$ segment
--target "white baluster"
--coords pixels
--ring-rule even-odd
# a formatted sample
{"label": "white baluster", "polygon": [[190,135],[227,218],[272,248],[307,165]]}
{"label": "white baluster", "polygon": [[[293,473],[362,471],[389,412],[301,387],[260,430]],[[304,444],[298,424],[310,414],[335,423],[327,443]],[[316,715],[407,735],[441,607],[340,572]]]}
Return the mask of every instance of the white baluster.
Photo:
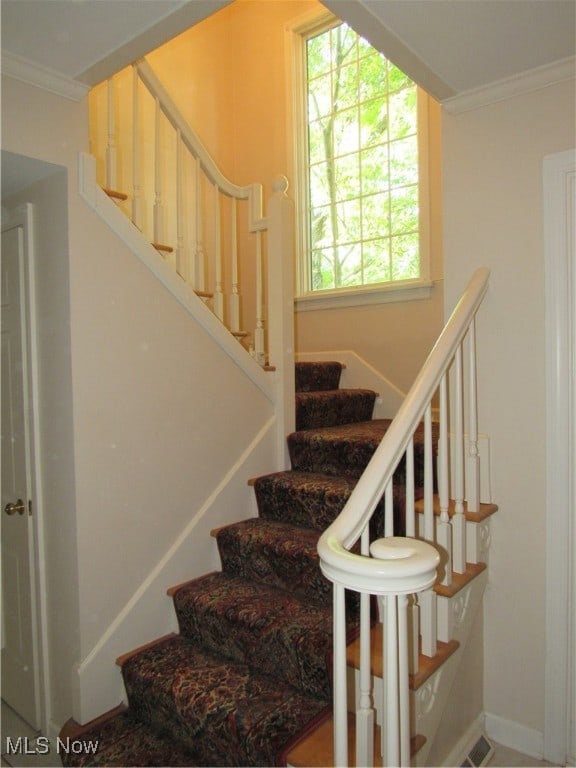
{"label": "white baluster", "polygon": [[206,291],[205,267],[205,263],[203,239],[203,216],[202,193],[202,170],[200,158],[196,158],[195,171],[195,212],[194,219],[195,223],[196,241],[194,264],[195,268],[194,279],[194,287],[201,291]]}
{"label": "white baluster", "polygon": [[222,274],[222,262],[221,229],[220,195],[218,186],[215,183],[214,188],[214,261],[215,281],[214,304],[214,314],[224,323],[224,304]]}
{"label": "white baluster", "polygon": [[164,227],[164,210],[162,192],[162,159],[161,155],[162,151],[161,132],[161,112],[159,99],[156,97],[155,101],[154,142],[155,146],[154,157],[154,188],[155,196],[153,222],[154,233],[153,236],[155,244],[165,244]]}
{"label": "white baluster", "polygon": [[394,497],[393,492],[393,480],[390,480],[385,490],[384,500],[385,502],[385,517],[384,536],[394,536],[394,518],[393,501]]}
{"label": "white baluster", "polygon": [[470,325],[468,334],[469,344],[469,427],[468,462],[468,478],[466,492],[468,512],[478,512],[480,503],[480,462],[478,446],[477,388],[476,361],[475,319],[473,318]]}
{"label": "white baluster", "polygon": [[115,121],[116,123],[115,107],[114,78],[110,77],[107,82],[107,135],[106,158],[106,187],[110,190],[117,190],[117,151]]}
{"label": "white baluster", "polygon": [[176,269],[178,274],[187,282],[189,281],[189,268],[186,241],[184,235],[184,160],[183,153],[184,149],[182,141],[181,131],[178,129],[176,133],[176,238],[177,242],[176,257]]}
{"label": "white baluster", "polygon": [[230,298],[230,327],[232,331],[240,331],[240,300],[239,289],[238,266],[238,250],[237,227],[237,203],[235,198],[231,199],[231,250],[232,290]]}
{"label": "white baluster", "polygon": [[410,766],[410,712],[409,689],[409,655],[407,610],[408,600],[406,595],[400,594],[397,598],[398,622],[398,657],[399,677],[398,684],[399,688],[400,748],[400,766]]}
{"label": "white baluster", "polygon": [[261,232],[257,230],[256,235],[256,327],[254,333],[255,358],[259,364],[264,365],[266,357],[265,352],[264,323],[263,318],[264,305],[263,296],[263,270],[262,255]]}
{"label": "white baluster", "polygon": [[[373,742],[374,714],[372,694],[371,651],[370,594],[366,593],[360,593],[360,654],[359,677],[359,696],[356,712],[356,765],[373,766]],[[361,555],[369,556],[370,539],[369,526],[366,526],[361,535]]]}
{"label": "white baluster", "polygon": [[454,463],[454,492],[455,512],[452,520],[453,534],[453,570],[458,573],[464,573],[466,569],[466,524],[464,512],[464,443],[463,420],[463,381],[462,346],[460,345],[456,351],[455,360],[455,380],[454,413],[455,452]]}
{"label": "white baluster", "polygon": [[414,465],[414,444],[413,437],[411,437],[406,450],[406,505],[405,516],[406,536],[411,537],[415,537],[416,533],[415,496]]}
{"label": "white baluster", "polygon": [[334,767],[339,768],[345,768],[348,764],[347,678],[346,642],[345,593],[345,589],[340,584],[334,583],[333,588],[333,629],[334,637],[333,648],[334,700],[333,713],[334,731],[333,735],[334,741]]}
{"label": "white baluster", "polygon": [[133,145],[133,189],[132,212],[132,221],[137,228],[142,230],[143,226],[143,209],[142,190],[140,178],[140,158],[139,145],[140,141],[139,132],[139,79],[136,66],[133,66],[132,96],[133,110],[133,135],[132,139]]}
{"label": "white baluster", "polygon": [[424,419],[424,537],[427,541],[434,542],[435,538],[434,501],[433,472],[433,455],[432,434],[431,405],[429,404],[426,409]]}
{"label": "white baluster", "polygon": [[419,667],[419,647],[420,625],[420,611],[418,601],[418,597],[415,593],[408,597],[408,642],[409,664],[409,673],[416,674]]}
{"label": "white baluster", "polygon": [[449,463],[448,440],[448,420],[447,387],[446,374],[441,378],[440,389],[440,424],[438,456],[438,483],[440,518],[437,528],[437,542],[442,549],[444,554],[443,561],[444,573],[441,583],[449,586],[452,582],[452,530],[449,515],[449,476],[448,467]]}
{"label": "white baluster", "polygon": [[400,766],[400,747],[399,743],[400,723],[399,698],[398,638],[397,601],[396,595],[388,595],[383,598],[384,603],[382,609],[386,616],[383,656],[385,660],[385,677],[383,689],[385,693],[386,705],[385,741],[384,745],[385,765],[390,766]]}

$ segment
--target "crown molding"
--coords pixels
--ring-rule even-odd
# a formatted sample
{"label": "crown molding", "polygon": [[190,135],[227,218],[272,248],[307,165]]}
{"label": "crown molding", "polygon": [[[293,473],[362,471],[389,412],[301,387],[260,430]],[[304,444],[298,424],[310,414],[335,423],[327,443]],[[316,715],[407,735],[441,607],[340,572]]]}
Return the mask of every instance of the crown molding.
{"label": "crown molding", "polygon": [[576,77],[576,57],[572,56],[556,62],[529,70],[523,73],[499,80],[485,86],[467,91],[442,101],[442,106],[448,113],[456,115],[550,86]]}
{"label": "crown molding", "polygon": [[86,85],[66,76],[61,73],[42,66],[26,58],[6,51],[2,51],[2,74],[74,101],[80,102],[91,89]]}

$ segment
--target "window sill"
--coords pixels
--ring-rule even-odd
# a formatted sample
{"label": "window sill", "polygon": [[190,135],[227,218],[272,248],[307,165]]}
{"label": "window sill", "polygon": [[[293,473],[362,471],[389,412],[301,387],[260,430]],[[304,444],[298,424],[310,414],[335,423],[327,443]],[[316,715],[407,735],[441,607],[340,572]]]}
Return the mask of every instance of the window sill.
{"label": "window sill", "polygon": [[386,286],[339,290],[328,290],[304,294],[295,298],[295,311],[307,311],[342,308],[426,299],[430,297],[433,285],[432,281],[426,280],[415,280]]}

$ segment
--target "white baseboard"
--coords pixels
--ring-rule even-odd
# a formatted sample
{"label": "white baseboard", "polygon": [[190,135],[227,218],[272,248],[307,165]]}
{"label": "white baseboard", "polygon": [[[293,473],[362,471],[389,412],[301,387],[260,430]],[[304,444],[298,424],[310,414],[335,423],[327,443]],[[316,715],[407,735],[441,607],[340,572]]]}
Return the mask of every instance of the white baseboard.
{"label": "white baseboard", "polygon": [[484,715],[482,713],[473,721],[451,750],[447,756],[441,761],[441,765],[445,768],[450,768],[454,766],[461,766],[465,757],[469,754],[470,750],[478,740],[482,734],[484,723]]}
{"label": "white baseboard", "polygon": [[544,744],[544,738],[543,733],[517,722],[506,719],[485,711],[484,716],[484,730],[490,739],[501,745],[535,758],[542,759]]}

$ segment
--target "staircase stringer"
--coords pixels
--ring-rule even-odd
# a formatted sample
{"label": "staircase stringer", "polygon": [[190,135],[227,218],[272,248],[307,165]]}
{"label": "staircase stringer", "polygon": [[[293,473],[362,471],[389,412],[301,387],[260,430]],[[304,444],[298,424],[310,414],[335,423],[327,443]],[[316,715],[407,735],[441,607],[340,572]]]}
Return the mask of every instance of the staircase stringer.
{"label": "staircase stringer", "polygon": [[[451,616],[451,622],[453,629],[452,638],[460,643],[459,647],[431,677],[415,691],[411,692],[411,708],[414,732],[425,737],[427,741],[414,757],[414,766],[428,766],[427,758],[434,746],[436,736],[447,705],[455,702],[455,697],[451,695],[458,683],[458,676],[463,670],[462,664],[478,612],[482,610],[483,598],[489,573],[485,570],[462,590],[452,597],[438,597],[439,602],[446,602],[446,610]],[[460,734],[455,734],[456,741]]]}

